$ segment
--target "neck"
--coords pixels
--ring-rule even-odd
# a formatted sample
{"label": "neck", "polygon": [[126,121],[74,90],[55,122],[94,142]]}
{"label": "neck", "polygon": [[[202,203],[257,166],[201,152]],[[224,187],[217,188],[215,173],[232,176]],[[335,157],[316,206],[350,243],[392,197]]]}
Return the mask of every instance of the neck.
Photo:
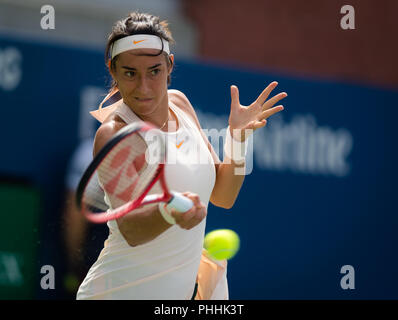
{"label": "neck", "polygon": [[159,105],[156,109],[153,114],[149,115],[145,121],[148,121],[152,123],[157,127],[164,131],[168,128],[168,121],[172,119],[172,115],[170,109],[169,111],[169,107],[168,94],[166,93],[165,97],[164,97]]}

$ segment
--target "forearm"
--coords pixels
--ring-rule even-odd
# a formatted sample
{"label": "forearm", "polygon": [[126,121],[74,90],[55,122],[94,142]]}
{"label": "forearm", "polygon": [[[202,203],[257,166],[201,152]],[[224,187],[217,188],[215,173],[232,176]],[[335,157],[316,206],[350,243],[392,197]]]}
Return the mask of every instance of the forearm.
{"label": "forearm", "polygon": [[[226,134],[226,138],[224,146],[224,159],[218,166],[216,183],[213,189],[211,200],[214,205],[229,209],[234,205],[244,180],[245,172],[245,160],[247,149],[247,143],[241,141],[245,141],[245,137],[241,135],[241,130],[233,130],[228,126]],[[234,138],[232,137],[234,133]]]}
{"label": "forearm", "polygon": [[230,209],[234,204],[237,198],[244,180],[245,174],[244,175],[245,165],[243,164],[238,165],[227,157],[224,157],[224,161],[220,163],[218,169],[216,182],[212,192],[210,200],[214,205],[228,209]]}
{"label": "forearm", "polygon": [[169,228],[172,225],[165,221],[158,209],[158,205],[154,206],[151,206],[146,209],[142,209],[137,212],[132,212],[117,220],[118,225],[119,229],[123,236],[130,246],[135,246],[146,243],[154,239]]}

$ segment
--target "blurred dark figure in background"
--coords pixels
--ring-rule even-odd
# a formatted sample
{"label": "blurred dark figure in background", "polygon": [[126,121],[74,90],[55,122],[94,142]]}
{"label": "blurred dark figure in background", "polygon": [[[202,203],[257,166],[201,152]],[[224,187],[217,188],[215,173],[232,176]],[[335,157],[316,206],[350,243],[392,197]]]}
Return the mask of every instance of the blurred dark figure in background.
{"label": "blurred dark figure in background", "polygon": [[65,204],[63,212],[63,233],[66,255],[65,259],[67,263],[65,277],[63,283],[68,298],[75,299],[77,290],[90,267],[98,256],[108,235],[108,227],[104,224],[97,225],[89,223],[78,209],[75,202],[75,193],[82,175],[92,159],[93,142],[94,138],[88,138],[81,141],[71,158],[68,165],[65,182],[66,193],[65,198]]}

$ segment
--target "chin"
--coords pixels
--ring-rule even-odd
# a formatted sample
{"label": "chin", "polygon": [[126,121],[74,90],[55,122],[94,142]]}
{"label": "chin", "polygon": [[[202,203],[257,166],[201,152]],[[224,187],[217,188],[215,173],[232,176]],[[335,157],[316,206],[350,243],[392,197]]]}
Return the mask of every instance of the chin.
{"label": "chin", "polygon": [[150,101],[137,101],[134,99],[131,104],[133,107],[135,111],[142,115],[149,115],[153,113],[155,111],[158,104],[156,100],[151,99]]}

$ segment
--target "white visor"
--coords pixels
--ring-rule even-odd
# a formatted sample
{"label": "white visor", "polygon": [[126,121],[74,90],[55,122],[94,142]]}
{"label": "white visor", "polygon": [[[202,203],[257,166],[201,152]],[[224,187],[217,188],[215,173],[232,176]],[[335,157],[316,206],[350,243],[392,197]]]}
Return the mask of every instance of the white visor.
{"label": "white visor", "polygon": [[162,50],[162,41],[163,43],[163,51],[170,55],[169,45],[168,41],[164,40],[164,39],[154,35],[140,34],[128,36],[118,40],[113,43],[111,53],[112,51],[112,59],[117,55],[123,52],[136,49],[155,49]]}

